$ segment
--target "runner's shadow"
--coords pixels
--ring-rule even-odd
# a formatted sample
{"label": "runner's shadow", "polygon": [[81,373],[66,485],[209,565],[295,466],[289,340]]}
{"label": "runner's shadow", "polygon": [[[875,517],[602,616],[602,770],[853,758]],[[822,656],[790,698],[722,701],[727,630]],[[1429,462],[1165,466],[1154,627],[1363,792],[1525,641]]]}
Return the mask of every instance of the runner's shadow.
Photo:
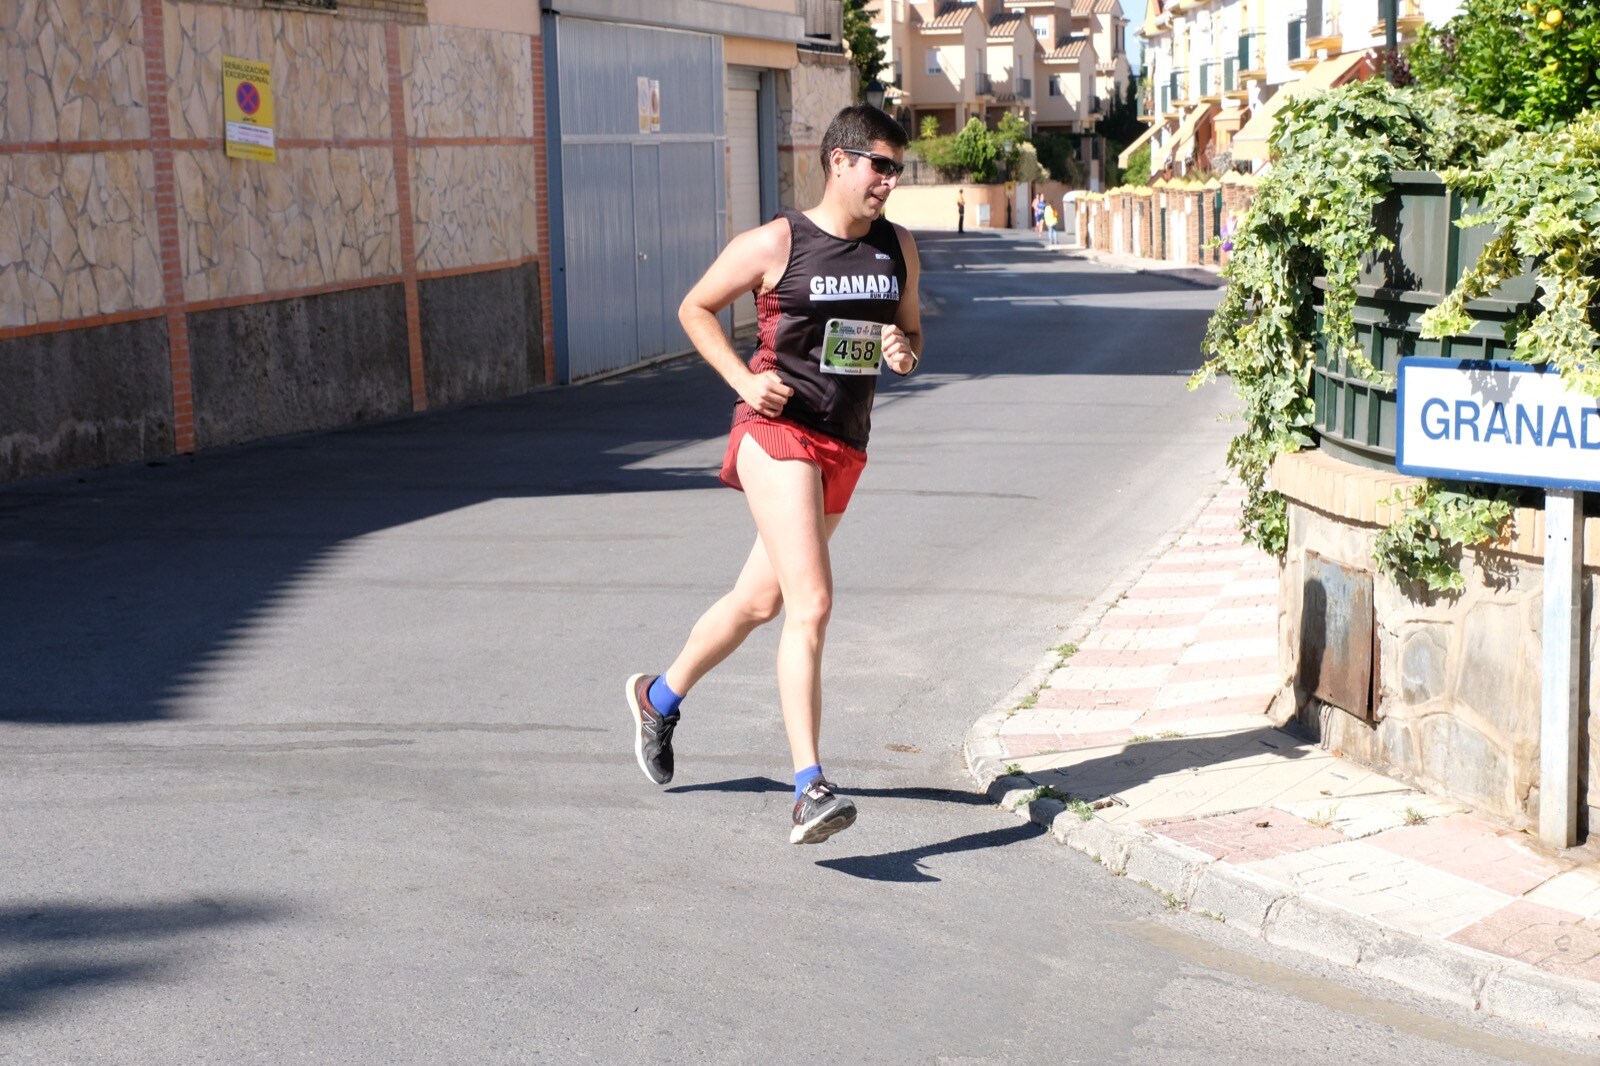
{"label": "runner's shadow", "polygon": [[923,860],[936,856],[1003,846],[1038,837],[1046,831],[1033,823],[1024,823],[1007,828],[976,833],[939,843],[877,855],[865,855],[819,861],[816,865],[866,880],[901,883],[931,883],[942,880],[922,869]]}
{"label": "runner's shadow", "polygon": [[[844,795],[855,798],[875,798],[928,800],[968,805],[987,806],[992,804],[985,794],[943,788],[916,786],[892,788],[858,788],[844,783],[837,786]],[[673,787],[663,790],[670,794],[701,792],[746,793],[792,793],[793,786],[770,778],[753,776],[731,780]]]}

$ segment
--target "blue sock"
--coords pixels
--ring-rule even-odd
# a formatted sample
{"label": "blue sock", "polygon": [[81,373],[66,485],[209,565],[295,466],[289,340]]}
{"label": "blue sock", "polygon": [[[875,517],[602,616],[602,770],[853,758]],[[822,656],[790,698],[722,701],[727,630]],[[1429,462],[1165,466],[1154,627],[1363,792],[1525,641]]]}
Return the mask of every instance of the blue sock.
{"label": "blue sock", "polygon": [[663,674],[655,679],[648,691],[647,697],[651,705],[664,717],[678,714],[683,697],[672,691],[666,682]]}
{"label": "blue sock", "polygon": [[811,783],[824,775],[820,765],[813,765],[796,772],[794,776],[795,780],[795,802],[799,801],[805,788]]}

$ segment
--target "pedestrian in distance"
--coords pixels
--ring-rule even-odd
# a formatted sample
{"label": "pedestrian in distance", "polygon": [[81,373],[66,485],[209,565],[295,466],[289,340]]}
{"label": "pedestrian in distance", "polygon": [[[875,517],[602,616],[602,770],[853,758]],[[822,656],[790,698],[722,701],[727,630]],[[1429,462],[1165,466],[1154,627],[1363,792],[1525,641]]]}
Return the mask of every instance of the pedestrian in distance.
{"label": "pedestrian in distance", "polygon": [[1042,235],[1043,229],[1046,200],[1044,194],[1040,191],[1032,202],[1033,226],[1035,232]]}
{"label": "pedestrian in distance", "polygon": [[964,233],[964,225],[965,205],[964,190],[958,188],[956,200],[957,212],[957,233]]}
{"label": "pedestrian in distance", "polygon": [[1049,244],[1053,246],[1058,243],[1056,229],[1059,219],[1054,206],[1047,202],[1045,206],[1045,214],[1044,218]]}
{"label": "pedestrian in distance", "polygon": [[[756,540],[731,590],[700,615],[676,659],[661,674],[635,673],[625,684],[638,764],[650,781],[665,785],[674,775],[673,734],[682,717],[681,703],[695,684],[760,626],[784,613],[777,660],[779,702],[794,771],[795,798],[789,842],[818,843],[853,824],[858,811],[823,775],[819,747],[822,706],[821,663],[833,592],[829,544],[866,462],[871,410],[881,367],[903,377],[918,368],[923,341],[918,306],[919,258],[911,233],[883,217],[884,206],[902,174],[906,132],[890,116],[869,105],[853,105],[837,113],[821,140],[825,185],[821,201],[806,212],[791,211],[735,237],[683,300],[678,315],[692,343],[738,396],[720,480],[744,493],[756,527]],[[747,291],[756,294],[760,343],[748,366],[736,353],[716,316]]]}

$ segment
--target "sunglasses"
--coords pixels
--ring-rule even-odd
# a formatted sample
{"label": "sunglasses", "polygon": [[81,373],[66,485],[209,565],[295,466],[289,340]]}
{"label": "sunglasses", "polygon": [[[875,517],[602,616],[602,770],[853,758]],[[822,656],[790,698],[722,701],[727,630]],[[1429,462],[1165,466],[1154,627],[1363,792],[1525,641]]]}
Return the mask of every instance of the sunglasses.
{"label": "sunglasses", "polygon": [[902,175],[905,169],[905,165],[885,156],[866,151],[846,148],[839,149],[848,154],[859,156],[869,160],[873,171],[879,175],[889,177],[898,177]]}

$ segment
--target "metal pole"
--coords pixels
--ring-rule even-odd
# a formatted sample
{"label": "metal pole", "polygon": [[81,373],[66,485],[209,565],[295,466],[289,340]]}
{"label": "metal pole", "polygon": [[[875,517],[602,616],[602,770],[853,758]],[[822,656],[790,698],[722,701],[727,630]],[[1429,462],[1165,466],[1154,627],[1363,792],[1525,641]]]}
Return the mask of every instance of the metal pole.
{"label": "metal pole", "polygon": [[1397,14],[1400,0],[1380,0],[1380,8],[1383,12],[1385,26],[1386,68],[1386,78],[1393,85],[1397,75],[1397,53],[1398,41]]}
{"label": "metal pole", "polygon": [[1541,703],[1539,835],[1548,844],[1564,848],[1577,844],[1579,705],[1579,639],[1582,629],[1583,492],[1577,490],[1546,490],[1543,622],[1543,665]]}

